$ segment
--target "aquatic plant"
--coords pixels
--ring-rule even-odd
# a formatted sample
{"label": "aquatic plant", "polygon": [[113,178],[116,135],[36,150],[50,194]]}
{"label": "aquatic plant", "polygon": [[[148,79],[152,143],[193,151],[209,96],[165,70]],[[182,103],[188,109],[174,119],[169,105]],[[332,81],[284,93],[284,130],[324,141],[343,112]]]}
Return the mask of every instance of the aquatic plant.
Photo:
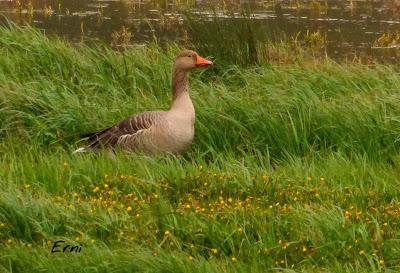
{"label": "aquatic plant", "polygon": [[375,40],[374,45],[376,47],[385,47],[396,46],[400,46],[400,32],[390,32],[386,33],[386,32],[379,37]]}
{"label": "aquatic plant", "polygon": [[114,31],[111,36],[111,46],[114,47],[126,46],[127,45],[131,42],[132,34],[127,27],[123,26],[118,31]]}

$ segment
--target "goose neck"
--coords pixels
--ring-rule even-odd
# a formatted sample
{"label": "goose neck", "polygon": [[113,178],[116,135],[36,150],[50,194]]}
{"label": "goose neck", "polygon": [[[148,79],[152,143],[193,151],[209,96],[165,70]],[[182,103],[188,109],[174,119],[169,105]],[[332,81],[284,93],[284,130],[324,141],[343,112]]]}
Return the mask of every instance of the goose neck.
{"label": "goose neck", "polygon": [[180,96],[183,94],[188,93],[188,77],[187,72],[181,69],[175,67],[173,68],[172,79],[172,89],[173,101],[174,101]]}

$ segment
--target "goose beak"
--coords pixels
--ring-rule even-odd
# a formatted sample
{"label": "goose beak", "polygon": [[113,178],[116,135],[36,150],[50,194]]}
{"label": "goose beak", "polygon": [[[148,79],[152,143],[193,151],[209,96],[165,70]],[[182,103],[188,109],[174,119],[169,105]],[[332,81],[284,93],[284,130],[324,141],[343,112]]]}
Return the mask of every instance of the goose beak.
{"label": "goose beak", "polygon": [[200,56],[197,56],[197,60],[196,65],[198,67],[208,66],[213,64],[213,62],[204,58]]}

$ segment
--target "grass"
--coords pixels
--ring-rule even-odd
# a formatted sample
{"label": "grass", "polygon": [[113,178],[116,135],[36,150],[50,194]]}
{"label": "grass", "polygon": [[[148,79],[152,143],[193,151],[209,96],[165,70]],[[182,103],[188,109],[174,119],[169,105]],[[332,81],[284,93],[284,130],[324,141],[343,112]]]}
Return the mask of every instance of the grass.
{"label": "grass", "polygon": [[[250,9],[242,8],[239,13],[235,8],[226,10],[223,12],[217,11],[214,6],[213,13],[207,12],[203,14],[195,13],[189,11],[185,13],[185,26],[191,40],[182,42],[192,44],[199,50],[204,53],[213,55],[226,64],[233,63],[244,65],[250,65],[266,63],[292,63],[301,61],[309,56],[305,53],[313,53],[313,55],[321,55],[325,50],[325,41],[315,33],[309,34],[315,36],[312,42],[321,46],[318,47],[310,43],[309,39],[300,33],[296,33],[292,35],[285,34],[280,24],[273,24],[264,20],[260,20],[254,19]],[[312,49],[305,51],[305,47]]]}
{"label": "grass", "polygon": [[[230,60],[217,58],[213,69],[194,72],[191,76],[191,93],[197,112],[195,142],[184,156],[151,156],[119,154],[114,162],[106,154],[77,156],[70,154],[77,146],[78,135],[105,127],[131,114],[145,110],[167,109],[169,104],[171,59],[180,49],[173,45],[163,49],[155,45],[135,46],[123,52],[113,51],[106,47],[73,46],[56,38],[48,39],[34,29],[13,27],[0,29],[0,173],[0,272],[353,272],[398,272],[400,247],[399,156],[400,114],[399,101],[400,75],[397,67],[388,65],[338,64],[326,59],[313,64],[295,63],[288,65],[262,64],[251,66],[229,64]],[[58,239],[82,247],[81,253],[51,253],[52,246]]]}

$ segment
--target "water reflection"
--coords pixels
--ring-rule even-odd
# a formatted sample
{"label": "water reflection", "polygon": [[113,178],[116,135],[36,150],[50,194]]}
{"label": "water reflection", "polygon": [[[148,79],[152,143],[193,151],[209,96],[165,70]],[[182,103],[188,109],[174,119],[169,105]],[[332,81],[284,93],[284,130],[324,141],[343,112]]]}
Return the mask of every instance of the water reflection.
{"label": "water reflection", "polygon": [[[301,32],[306,36],[307,31],[323,33],[326,37],[326,42],[328,53],[333,56],[341,56],[355,51],[384,56],[388,58],[396,58],[396,54],[388,54],[386,49],[383,53],[381,48],[391,48],[396,50],[399,46],[394,38],[390,43],[377,43],[385,35],[396,35],[400,30],[400,0],[386,1],[357,1],[353,0],[345,1],[295,1],[283,0],[279,1],[233,0],[218,1],[202,0],[175,1],[169,0],[156,1],[144,0],[22,0],[16,1],[0,0],[0,13],[20,24],[29,23],[46,31],[48,35],[57,34],[70,40],[78,42],[84,39],[111,41],[113,34],[126,26],[131,34],[130,40],[137,43],[143,43],[156,37],[162,41],[171,40],[182,42],[188,40],[184,14],[188,12],[199,15],[203,18],[226,18],[232,15],[239,19],[244,8],[256,23],[267,24],[271,27],[281,31],[287,36],[294,36]],[[5,23],[5,18],[1,18],[1,22]]]}

